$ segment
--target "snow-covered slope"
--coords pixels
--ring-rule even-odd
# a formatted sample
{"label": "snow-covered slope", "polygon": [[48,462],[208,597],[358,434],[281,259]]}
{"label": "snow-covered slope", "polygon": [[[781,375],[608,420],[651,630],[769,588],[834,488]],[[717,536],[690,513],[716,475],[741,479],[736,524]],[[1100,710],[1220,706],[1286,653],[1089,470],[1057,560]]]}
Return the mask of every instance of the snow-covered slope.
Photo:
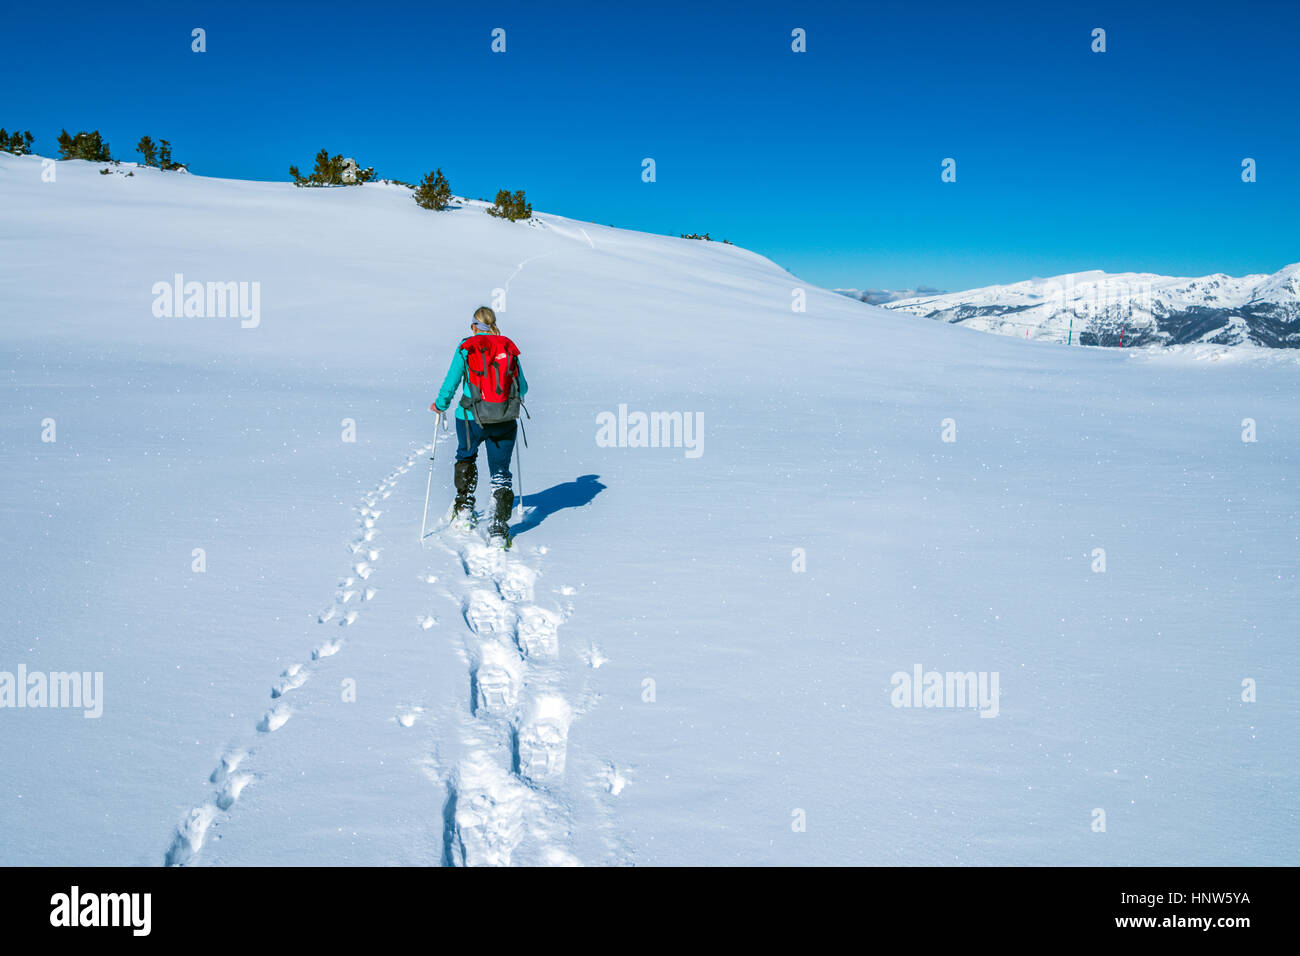
{"label": "snow-covered slope", "polygon": [[1111,274],[1093,271],[945,294],[917,296],[887,303],[885,307],[977,329],[1026,338],[1104,346],[1252,345],[1269,348],[1300,348],[1300,266],[1298,262],[1270,275],[1254,275],[1238,278],[1220,274],[1196,278],[1178,278],[1142,273]]}
{"label": "snow-covered slope", "polygon": [[[1026,344],[884,311],[811,287],[744,248],[622,231],[541,213],[532,224],[500,222],[471,207],[433,214],[395,185],[316,190],[62,162],[44,183],[39,159],[0,156],[0,301],[3,305],[0,513],[11,614],[0,634],[0,672],[103,672],[102,717],[87,720],[78,709],[0,708],[0,862],[110,864],[764,863],[1297,863],[1296,513],[1300,421],[1294,368]],[[427,406],[475,307],[502,298],[501,327],[519,343],[532,390],[515,548],[506,555],[444,529],[418,540],[434,420]],[[610,447],[598,422],[642,411],[704,416],[690,447]],[[248,283],[248,318],[158,316],[177,274],[186,282]],[[985,706],[897,707],[915,670],[983,675]],[[451,443],[437,435],[433,512],[449,502]]]}

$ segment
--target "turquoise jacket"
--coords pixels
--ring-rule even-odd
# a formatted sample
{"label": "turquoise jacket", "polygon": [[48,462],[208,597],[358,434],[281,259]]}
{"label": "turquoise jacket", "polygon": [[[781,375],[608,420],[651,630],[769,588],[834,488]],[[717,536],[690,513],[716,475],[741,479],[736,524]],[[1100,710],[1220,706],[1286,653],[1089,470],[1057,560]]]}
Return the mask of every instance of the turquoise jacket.
{"label": "turquoise jacket", "polygon": [[[455,397],[455,392],[463,383],[466,372],[466,353],[458,347],[470,338],[466,337],[458,345],[435,402],[438,407],[445,410],[450,407]],[[528,384],[522,370],[522,364],[517,364],[520,398],[527,394]],[[471,414],[457,403],[454,417],[463,420],[472,420]]]}

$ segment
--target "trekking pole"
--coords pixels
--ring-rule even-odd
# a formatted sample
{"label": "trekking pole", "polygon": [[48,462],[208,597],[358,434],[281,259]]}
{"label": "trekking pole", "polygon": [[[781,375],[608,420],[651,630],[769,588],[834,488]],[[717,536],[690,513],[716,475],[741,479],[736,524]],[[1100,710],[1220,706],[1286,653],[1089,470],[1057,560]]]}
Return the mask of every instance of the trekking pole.
{"label": "trekking pole", "polygon": [[[517,499],[516,520],[522,520],[524,515],[523,508],[523,498],[522,471],[520,447],[517,441],[515,445],[516,459],[516,472],[518,477],[519,493]],[[524,445],[527,446],[526,431],[523,425],[523,421],[519,419],[519,426]],[[531,417],[524,406],[525,415]]]}
{"label": "trekking pole", "polygon": [[439,426],[443,426],[443,415],[440,411],[437,418],[437,423],[435,427],[435,437],[430,453],[430,464],[427,484],[426,485],[426,497],[422,519],[420,537],[421,544],[423,544],[427,519],[427,514],[431,488],[431,483],[433,472],[433,465],[436,452],[436,445],[438,438]]}
{"label": "trekking pole", "polygon": [[522,474],[521,458],[519,450],[519,445],[517,442],[515,446],[516,456],[516,478],[519,489],[516,506],[516,520],[522,520],[523,516],[523,497]]}

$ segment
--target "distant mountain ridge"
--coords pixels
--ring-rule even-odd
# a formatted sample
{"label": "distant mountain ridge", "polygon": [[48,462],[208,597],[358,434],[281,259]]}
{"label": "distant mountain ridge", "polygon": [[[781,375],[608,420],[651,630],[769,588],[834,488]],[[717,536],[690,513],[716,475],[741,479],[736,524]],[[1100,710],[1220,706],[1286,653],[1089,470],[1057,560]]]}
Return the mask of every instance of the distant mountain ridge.
{"label": "distant mountain ridge", "polygon": [[943,294],[922,294],[879,303],[886,308],[1005,335],[1109,347],[1155,347],[1194,344],[1234,346],[1251,344],[1268,348],[1300,348],[1300,262],[1268,275],[1236,277],[1219,274],[1190,279],[1143,273],[1110,273],[1091,271]]}
{"label": "distant mountain ridge", "polygon": [[837,293],[873,305],[881,305],[895,301],[923,296],[939,295],[944,294],[943,290],[922,286],[914,290],[848,289],[837,289],[831,290]]}

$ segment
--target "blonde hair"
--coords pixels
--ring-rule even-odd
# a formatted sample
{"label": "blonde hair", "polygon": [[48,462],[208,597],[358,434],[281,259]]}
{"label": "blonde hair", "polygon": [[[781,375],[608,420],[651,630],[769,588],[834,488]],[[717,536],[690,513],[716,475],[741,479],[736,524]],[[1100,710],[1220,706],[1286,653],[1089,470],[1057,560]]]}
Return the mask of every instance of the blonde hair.
{"label": "blonde hair", "polygon": [[497,320],[494,311],[490,308],[486,306],[481,306],[473,313],[473,318],[476,323],[486,327],[490,330],[492,334],[500,334],[497,324]]}

